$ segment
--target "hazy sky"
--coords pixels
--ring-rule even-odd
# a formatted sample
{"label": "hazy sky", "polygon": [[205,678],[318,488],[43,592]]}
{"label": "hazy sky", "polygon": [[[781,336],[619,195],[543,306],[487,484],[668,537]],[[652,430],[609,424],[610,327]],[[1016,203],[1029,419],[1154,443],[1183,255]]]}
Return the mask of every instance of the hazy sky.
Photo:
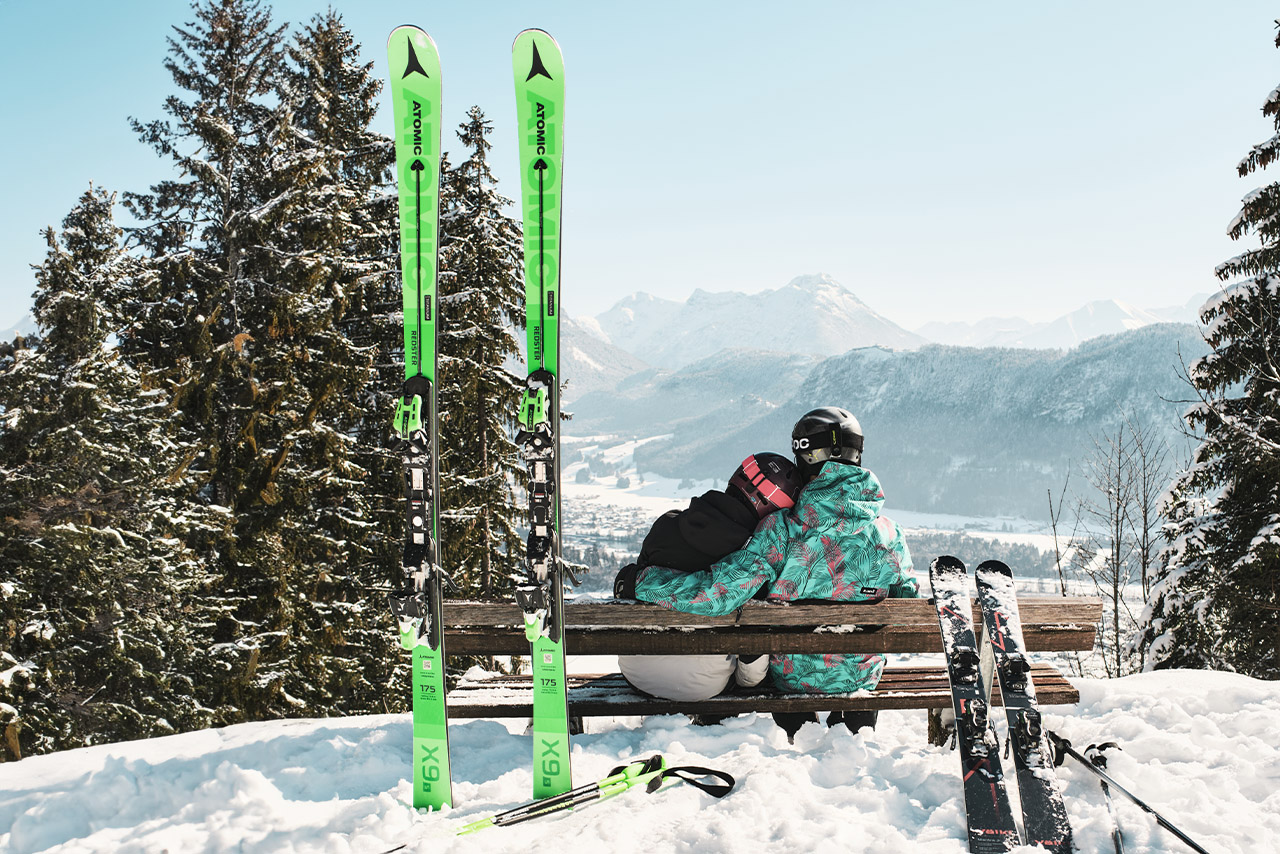
{"label": "hazy sky", "polygon": [[[1045,321],[1094,299],[1114,297],[1145,307],[1174,304],[1215,287],[1212,267],[1242,249],[1223,234],[1243,194],[1263,181],[1235,177],[1234,164],[1272,131],[1259,107],[1280,78],[1280,53],[1272,44],[1277,6],[1260,2],[763,2],[547,2],[405,2],[333,0],[380,76],[385,76],[385,37],[395,25],[414,22],[430,32],[441,50],[447,127],[456,127],[471,104],[479,104],[495,123],[493,165],[505,195],[516,194],[510,41],[525,26],[542,26],[561,42],[567,68],[564,295],[569,314],[596,314],[634,290],[682,300],[694,289],[754,291],[778,287],[799,273],[827,272],[902,326],[1006,313]],[[162,66],[170,27],[191,20],[190,6],[177,0],[98,1],[0,0],[0,327],[28,311],[33,283],[29,267],[44,255],[39,229],[59,222],[91,181],[112,190],[143,189],[170,169],[131,133],[126,118],[159,119],[163,98],[177,91]],[[303,22],[327,6],[318,0],[281,0],[270,5],[278,21]],[[390,132],[390,105],[385,103],[377,127]]]}

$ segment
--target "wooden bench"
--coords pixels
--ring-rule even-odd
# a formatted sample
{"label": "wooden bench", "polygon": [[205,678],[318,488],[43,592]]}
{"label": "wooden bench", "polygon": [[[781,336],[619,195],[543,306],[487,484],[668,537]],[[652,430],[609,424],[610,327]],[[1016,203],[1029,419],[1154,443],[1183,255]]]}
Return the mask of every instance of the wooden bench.
{"label": "wooden bench", "polygon": [[[798,694],[756,690],[729,692],[704,701],[680,702],[650,697],[632,689],[618,673],[569,677],[568,708],[572,717],[672,714],[726,715],[745,712],[913,709],[931,710],[930,737],[937,738],[937,713],[952,706],[944,668],[939,665],[894,666],[893,653],[941,653],[940,631],[935,607],[925,599],[890,599],[874,604],[824,603],[783,605],[751,601],[734,614],[713,617],[686,614],[643,603],[597,600],[566,602],[565,612],[567,655],[819,653],[888,653],[889,664],[876,690],[849,694]],[[1102,611],[1101,599],[1066,597],[1019,597],[1024,639],[1030,652],[1092,651]],[[529,655],[520,612],[514,604],[447,602],[444,608],[446,648],[449,655]],[[448,712],[452,718],[528,717],[533,713],[530,676],[487,674],[480,678],[463,678],[447,695]],[[1050,663],[1036,662],[1031,673],[1041,705],[1078,703],[1079,693]],[[994,703],[999,703],[999,686],[991,686],[989,655],[983,655],[985,679]],[[975,606],[974,625],[980,630],[982,618]],[[990,643],[983,636],[979,644],[987,651]]]}

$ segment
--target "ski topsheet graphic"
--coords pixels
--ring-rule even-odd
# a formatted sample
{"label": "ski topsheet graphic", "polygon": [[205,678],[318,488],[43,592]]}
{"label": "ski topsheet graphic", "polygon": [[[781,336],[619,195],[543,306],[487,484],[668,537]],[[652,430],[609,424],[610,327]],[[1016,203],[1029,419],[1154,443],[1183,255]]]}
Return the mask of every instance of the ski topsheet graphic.
{"label": "ski topsheet graphic", "polygon": [[413,730],[412,771],[414,807],[438,808],[452,802],[445,691],[445,658],[442,610],[444,576],[438,551],[439,487],[436,388],[438,215],[441,151],[441,79],[438,52],[431,38],[421,29],[408,25],[393,29],[388,41],[400,221],[405,357],[405,383],[395,418],[396,449],[403,455],[406,505],[406,538],[403,560],[405,588],[389,597],[403,646],[412,652],[412,704]]}
{"label": "ski topsheet graphic", "polygon": [[533,743],[534,798],[554,797],[570,791],[571,783],[563,621],[563,568],[560,560],[559,357],[561,196],[563,153],[564,69],[559,45],[546,32],[532,28],[517,35],[512,50],[516,95],[525,267],[528,376],[519,415],[521,429],[517,436],[528,470],[530,529],[527,544],[528,579],[516,590],[531,645],[534,694]]}
{"label": "ski topsheet graphic", "polygon": [[930,565],[930,580],[938,613],[956,721],[956,736],[960,754],[970,850],[974,854],[994,854],[1011,850],[1020,843],[1000,765],[999,746],[990,729],[988,714],[988,685],[984,685],[981,661],[974,630],[965,565],[955,557],[941,556]]}
{"label": "ski topsheet graphic", "polygon": [[990,641],[1009,728],[1027,844],[1038,845],[1052,852],[1072,852],[1072,836],[1064,803],[1055,783],[1052,760],[1046,746],[1023,637],[1012,571],[1001,561],[989,560],[976,567],[975,577],[987,635]]}

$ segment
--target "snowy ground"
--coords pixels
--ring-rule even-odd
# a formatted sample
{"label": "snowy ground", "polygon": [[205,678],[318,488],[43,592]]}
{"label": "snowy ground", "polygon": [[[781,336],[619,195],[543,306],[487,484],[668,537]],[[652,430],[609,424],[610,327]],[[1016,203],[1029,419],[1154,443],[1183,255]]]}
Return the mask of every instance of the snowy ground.
{"label": "snowy ground", "polygon": [[[531,745],[521,722],[463,721],[451,727],[456,807],[437,813],[413,811],[407,774],[411,732],[408,715],[251,724],[148,741],[102,746],[0,765],[0,852],[102,852],[380,852],[405,842],[412,853],[568,851],[668,852],[839,851],[964,853],[966,849],[958,755],[926,744],[923,712],[885,712],[874,734],[806,726],[791,745],[767,717],[747,715],[713,727],[692,728],[683,717],[595,719],[573,745],[574,780],[580,784],[598,778],[620,763],[662,751],[673,764],[701,764],[736,775],[738,788],[721,802],[685,785],[648,795],[637,791],[560,816],[458,838],[450,834],[463,823],[526,802],[531,792]],[[1080,746],[1112,738],[1126,749],[1111,758],[1112,773],[1213,853],[1280,851],[1280,685],[1219,673],[1165,672],[1110,681],[1080,680],[1081,705],[1047,709],[1048,724]],[[1111,823],[1095,777],[1069,764],[1059,771],[1080,852],[1110,852]],[[1117,804],[1128,852],[1182,852],[1188,849],[1134,806]]]}

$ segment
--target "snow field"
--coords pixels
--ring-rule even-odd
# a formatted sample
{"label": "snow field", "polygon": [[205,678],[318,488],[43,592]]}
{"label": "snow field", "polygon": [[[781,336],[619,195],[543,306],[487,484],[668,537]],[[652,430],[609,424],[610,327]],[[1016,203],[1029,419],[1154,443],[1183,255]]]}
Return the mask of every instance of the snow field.
{"label": "snow field", "polygon": [[[589,719],[587,733],[573,740],[574,781],[579,785],[600,778],[618,764],[662,752],[672,765],[703,765],[729,772],[739,785],[719,802],[690,786],[671,784],[652,796],[638,790],[558,816],[455,838],[456,827],[529,800],[532,750],[523,720],[461,720],[451,727],[455,806],[436,813],[413,811],[407,774],[411,729],[408,715],[264,722],[137,742],[99,746],[0,765],[0,850],[7,854],[129,852],[286,852],[375,854],[405,842],[409,852],[617,851],[622,852],[742,852],[787,850],[957,854],[967,851],[958,755],[926,744],[923,711],[882,712],[877,730],[858,734],[807,724],[791,744],[767,716],[745,715],[711,727],[692,727],[684,717]],[[1093,741],[1117,740],[1125,750],[1109,754],[1112,775],[1213,852],[1280,851],[1280,686],[1230,674],[1180,671],[1132,676],[1116,681],[1080,679],[1081,705],[1046,709],[1047,724],[1082,750]],[[1070,761],[1058,771],[1080,852],[1111,851],[1111,823],[1096,778]],[[1183,852],[1187,848],[1142,811],[1116,796],[1128,852]]]}

